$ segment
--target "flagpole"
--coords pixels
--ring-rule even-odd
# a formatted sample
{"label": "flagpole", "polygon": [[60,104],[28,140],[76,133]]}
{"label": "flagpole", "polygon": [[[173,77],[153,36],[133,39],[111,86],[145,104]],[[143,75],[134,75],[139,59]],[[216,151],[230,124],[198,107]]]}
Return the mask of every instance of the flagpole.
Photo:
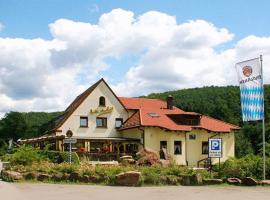
{"label": "flagpole", "polygon": [[[266,175],[265,160],[265,114],[263,116],[262,123],[262,129],[263,145],[263,180],[266,180]],[[264,90],[263,79],[263,67],[262,63],[263,59],[262,60],[262,55],[260,55],[260,59],[262,74],[261,72],[262,76],[262,86]],[[264,110],[264,101],[263,104],[263,112],[265,113]],[[263,93],[263,102],[264,100],[264,91]]]}

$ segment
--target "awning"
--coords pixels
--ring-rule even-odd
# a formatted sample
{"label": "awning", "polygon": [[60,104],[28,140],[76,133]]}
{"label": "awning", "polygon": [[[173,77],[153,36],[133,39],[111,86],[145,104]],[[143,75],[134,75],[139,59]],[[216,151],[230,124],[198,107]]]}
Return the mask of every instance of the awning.
{"label": "awning", "polygon": [[[105,141],[114,141],[119,142],[123,141],[132,142],[140,142],[140,139],[131,138],[113,137],[75,137],[77,136],[73,137],[72,138],[80,140],[84,140]],[[23,144],[35,143],[40,142],[46,141],[57,140],[67,138],[63,135],[58,136],[52,135],[46,135],[37,138],[23,139],[25,140],[20,139],[19,138],[18,143]]]}
{"label": "awning", "polygon": [[103,141],[129,141],[140,142],[140,139],[132,138],[115,137],[79,137],[73,136],[75,137],[71,137],[79,140],[88,140]]}
{"label": "awning", "polygon": [[64,139],[66,137],[63,135],[58,136],[52,135],[45,136],[47,135],[36,138],[24,139],[25,140],[19,139],[17,142],[21,144],[35,143],[38,142],[47,141],[60,139]]}

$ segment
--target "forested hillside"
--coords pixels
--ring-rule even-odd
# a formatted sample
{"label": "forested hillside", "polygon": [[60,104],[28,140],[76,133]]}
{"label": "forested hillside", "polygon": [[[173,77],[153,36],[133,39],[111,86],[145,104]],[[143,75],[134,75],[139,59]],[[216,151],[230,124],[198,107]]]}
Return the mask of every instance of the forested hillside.
{"label": "forested hillside", "polygon": [[[174,102],[176,106],[186,111],[192,111],[200,113],[238,125],[242,127],[242,130],[236,134],[236,153],[238,157],[251,153],[256,154],[260,154],[262,150],[262,131],[260,122],[254,122],[242,123],[241,118],[240,98],[239,87],[231,86],[225,87],[209,87],[188,89],[158,93],[154,93],[145,97],[148,98],[157,98],[165,100],[169,94],[174,97]],[[63,112],[44,113],[46,112],[31,112],[27,113],[9,112],[0,122],[0,139],[7,139],[11,137],[15,139],[23,138],[27,138],[39,136],[44,133],[44,124],[58,116]],[[270,155],[270,122],[269,118],[270,114],[270,108],[269,104],[270,100],[270,85],[265,85],[265,99],[266,121],[266,132],[267,150],[267,154]]]}
{"label": "forested hillside", "polygon": [[61,115],[62,112],[54,112],[50,113],[42,112],[32,112],[26,113],[14,112],[10,112],[6,114],[6,115],[0,122],[0,139],[5,139],[12,138],[16,140],[20,138],[28,138],[35,137],[39,136],[43,134],[44,130],[43,128],[45,124],[54,118],[60,115]]}

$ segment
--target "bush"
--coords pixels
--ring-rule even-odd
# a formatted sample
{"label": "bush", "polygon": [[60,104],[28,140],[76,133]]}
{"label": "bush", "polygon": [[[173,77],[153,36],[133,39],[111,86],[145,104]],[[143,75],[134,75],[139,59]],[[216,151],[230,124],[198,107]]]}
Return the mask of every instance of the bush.
{"label": "bush", "polygon": [[[252,177],[258,179],[262,179],[263,167],[263,158],[258,156],[252,155],[248,155],[239,159],[233,158],[229,159],[223,163],[221,165],[220,171],[220,175],[222,178],[237,177],[237,178]],[[266,158],[266,178],[270,179],[270,158]],[[215,166],[214,169],[217,173],[218,170],[218,166]]]}
{"label": "bush", "polygon": [[[54,163],[58,163],[69,162],[69,152],[50,151],[44,150],[46,151],[39,151],[39,152],[42,156],[43,157],[48,159],[52,162]],[[73,164],[79,164],[80,162],[79,158],[76,152],[72,152],[72,154],[70,155],[72,155],[71,159]]]}
{"label": "bush", "polygon": [[11,163],[11,164],[28,165],[32,164],[34,162],[39,162],[42,158],[38,151],[32,147],[30,146],[21,146],[21,147],[17,149],[17,151],[13,154],[11,154],[9,158]]}
{"label": "bush", "polygon": [[116,180],[115,178],[117,174],[127,171],[133,170],[135,169],[130,167],[124,166],[126,167],[120,166],[101,166],[97,165],[95,168],[95,172],[94,170],[95,175],[97,175],[98,179],[108,185],[114,185]]}
{"label": "bush", "polygon": [[55,164],[53,168],[54,171],[65,173],[70,173],[68,174],[72,173],[77,172],[79,168],[79,165],[71,164],[65,162],[60,164]]}
{"label": "bush", "polygon": [[161,175],[163,170],[161,170],[163,169],[161,168],[166,169],[164,168],[160,166],[153,166],[151,167],[140,167],[139,171],[142,173],[142,181],[144,184],[157,185],[158,185],[162,184],[162,180],[160,178]]}
{"label": "bush", "polygon": [[[183,176],[191,176],[198,173],[202,175],[203,178],[209,178],[209,173],[205,170],[196,171],[191,169],[187,167],[180,166],[173,164],[167,167],[159,166],[139,166],[135,165],[123,166],[109,166],[99,165],[93,166],[86,162],[81,162],[80,165],[76,164],[70,164],[65,162],[58,164],[59,163],[54,163],[47,159],[43,159],[49,154],[44,155],[43,153],[42,160],[38,162],[33,161],[31,164],[25,165],[20,165],[18,164],[11,166],[11,170],[19,172],[25,175],[30,179],[33,179],[32,175],[34,175],[42,173],[47,174],[51,177],[55,177],[60,174],[61,175],[59,179],[61,179],[62,175],[67,175],[67,177],[71,174],[77,174],[79,182],[84,175],[91,176],[90,178],[92,182],[99,183],[107,185],[116,185],[116,175],[117,175],[123,172],[132,171],[136,171],[141,172],[141,177],[138,185],[146,184],[151,185],[160,185],[165,184],[176,185],[180,184]],[[61,154],[49,153],[53,157],[57,157],[54,155],[59,155]],[[62,179],[65,180],[70,181],[70,179]]]}

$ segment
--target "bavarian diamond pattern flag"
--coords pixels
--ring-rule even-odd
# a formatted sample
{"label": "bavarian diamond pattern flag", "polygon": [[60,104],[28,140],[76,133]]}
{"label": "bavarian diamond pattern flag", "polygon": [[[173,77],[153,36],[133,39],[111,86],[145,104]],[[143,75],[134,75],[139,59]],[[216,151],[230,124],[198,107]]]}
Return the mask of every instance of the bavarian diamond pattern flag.
{"label": "bavarian diamond pattern flag", "polygon": [[242,115],[243,121],[251,121],[262,120],[264,117],[264,96],[262,76],[262,69],[259,58],[258,58],[250,60],[241,62],[236,64],[236,69],[238,74],[238,78],[240,86],[241,103]]}

